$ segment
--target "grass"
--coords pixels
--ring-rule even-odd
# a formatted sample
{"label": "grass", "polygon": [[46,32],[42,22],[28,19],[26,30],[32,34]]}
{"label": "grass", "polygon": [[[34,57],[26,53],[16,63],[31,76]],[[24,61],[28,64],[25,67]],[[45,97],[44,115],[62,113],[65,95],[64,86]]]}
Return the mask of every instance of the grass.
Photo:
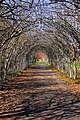
{"label": "grass", "polygon": [[45,61],[43,61],[39,62],[41,61],[37,61],[33,64],[34,66],[39,64],[40,63],[43,65],[47,65],[48,67],[48,63]]}
{"label": "grass", "polygon": [[74,80],[73,78],[69,78],[68,74],[66,72],[64,73],[60,71],[56,68],[51,67],[53,71],[54,72],[58,73],[59,77],[67,82],[67,83],[72,84],[80,84],[80,76],[79,78],[80,75],[80,71],[78,71],[78,79]]}
{"label": "grass", "polygon": [[[65,72],[65,73],[58,70],[56,69],[58,68],[52,68],[54,72],[54,69],[57,73],[58,72],[62,79],[64,79],[69,83],[76,84],[80,84],[80,61],[76,61],[77,73],[77,79],[75,81],[74,78],[69,78],[68,74]],[[71,71],[73,71],[74,67],[74,63],[72,61],[71,66]]]}
{"label": "grass", "polygon": [[49,64],[45,61],[41,61],[41,62],[43,65],[47,65]]}
{"label": "grass", "polygon": [[[80,69],[80,61],[76,61],[76,65],[77,69]],[[71,64],[71,68],[73,69],[74,65],[73,61]]]}

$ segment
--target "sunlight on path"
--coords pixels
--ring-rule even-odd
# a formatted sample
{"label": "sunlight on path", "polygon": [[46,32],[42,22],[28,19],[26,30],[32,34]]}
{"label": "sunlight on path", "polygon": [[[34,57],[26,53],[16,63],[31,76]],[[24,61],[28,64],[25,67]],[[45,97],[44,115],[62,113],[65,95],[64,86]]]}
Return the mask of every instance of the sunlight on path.
{"label": "sunlight on path", "polygon": [[66,83],[65,80],[61,80],[58,75],[58,74],[52,71],[49,67],[50,66],[42,65],[41,63],[37,64],[39,65],[33,66],[27,70],[23,71],[23,73],[17,77],[11,80],[4,86],[4,90],[2,91],[0,91],[0,120],[80,120],[80,85],[70,84]]}

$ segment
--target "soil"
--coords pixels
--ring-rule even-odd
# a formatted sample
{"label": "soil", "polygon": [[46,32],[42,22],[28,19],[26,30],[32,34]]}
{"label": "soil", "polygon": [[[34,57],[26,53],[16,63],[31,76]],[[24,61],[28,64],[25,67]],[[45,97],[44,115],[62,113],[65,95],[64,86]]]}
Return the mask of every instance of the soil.
{"label": "soil", "polygon": [[10,80],[6,83],[4,84],[3,88],[4,89],[0,91],[0,120],[80,120],[80,84],[70,84],[65,81],[66,80],[61,79],[60,75],[56,72],[51,70],[49,66],[44,66],[40,64],[37,65],[32,67],[26,70],[23,70],[22,74]]}

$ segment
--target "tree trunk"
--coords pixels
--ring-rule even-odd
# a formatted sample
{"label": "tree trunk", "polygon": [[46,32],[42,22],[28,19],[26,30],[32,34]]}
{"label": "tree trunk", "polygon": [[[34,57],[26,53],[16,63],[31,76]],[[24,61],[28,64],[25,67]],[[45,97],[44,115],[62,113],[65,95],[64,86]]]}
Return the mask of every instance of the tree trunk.
{"label": "tree trunk", "polygon": [[74,69],[73,67],[74,72],[72,73],[74,73],[73,77],[75,78],[73,79],[77,79],[77,73],[76,60],[76,49],[73,45],[74,52],[73,57]]}
{"label": "tree trunk", "polygon": [[72,78],[71,69],[71,61],[69,55],[68,58],[68,75],[71,79]]}
{"label": "tree trunk", "polygon": [[77,69],[76,64],[76,60],[74,60],[74,79],[77,79]]}
{"label": "tree trunk", "polygon": [[59,71],[60,69],[60,64],[59,59],[57,54],[57,67]]}

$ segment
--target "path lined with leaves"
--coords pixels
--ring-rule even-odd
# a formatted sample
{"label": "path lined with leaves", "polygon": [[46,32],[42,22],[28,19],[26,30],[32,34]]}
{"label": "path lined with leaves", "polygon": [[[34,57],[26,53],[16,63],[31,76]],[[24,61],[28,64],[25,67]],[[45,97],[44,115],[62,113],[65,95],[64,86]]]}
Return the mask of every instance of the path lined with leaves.
{"label": "path lined with leaves", "polygon": [[5,84],[3,87],[3,91],[0,91],[0,120],[80,120],[80,85],[78,84],[69,84],[64,81],[65,80],[60,79],[58,73],[55,73],[57,72],[51,70],[48,66],[37,65],[32,67],[27,70],[23,71],[22,74],[17,77],[12,79],[6,83]]}

